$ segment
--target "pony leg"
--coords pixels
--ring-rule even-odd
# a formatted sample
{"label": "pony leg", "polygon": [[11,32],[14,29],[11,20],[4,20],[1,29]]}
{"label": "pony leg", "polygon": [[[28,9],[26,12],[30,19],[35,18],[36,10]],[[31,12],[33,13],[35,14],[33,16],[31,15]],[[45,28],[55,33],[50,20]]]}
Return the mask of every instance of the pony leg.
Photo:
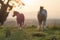
{"label": "pony leg", "polygon": [[22,22],[21,27],[22,31],[24,28],[24,22]]}
{"label": "pony leg", "polygon": [[19,25],[20,30],[23,30],[23,23],[20,23],[20,27]]}
{"label": "pony leg", "polygon": [[41,30],[41,24],[39,24],[37,28],[39,30]]}
{"label": "pony leg", "polygon": [[41,23],[39,26],[39,30],[41,30]]}
{"label": "pony leg", "polygon": [[18,24],[18,30],[21,30],[21,26],[22,25]]}
{"label": "pony leg", "polygon": [[22,30],[24,27],[24,21],[22,24]]}
{"label": "pony leg", "polygon": [[22,24],[20,24],[19,29],[22,30]]}
{"label": "pony leg", "polygon": [[38,31],[39,29],[39,24],[37,27]]}
{"label": "pony leg", "polygon": [[22,30],[22,27],[20,25],[19,30]]}
{"label": "pony leg", "polygon": [[42,30],[42,19],[39,24],[40,26],[39,30]]}
{"label": "pony leg", "polygon": [[43,30],[46,29],[46,21],[43,21],[43,26],[42,24]]}
{"label": "pony leg", "polygon": [[20,24],[18,24],[18,30],[20,30]]}

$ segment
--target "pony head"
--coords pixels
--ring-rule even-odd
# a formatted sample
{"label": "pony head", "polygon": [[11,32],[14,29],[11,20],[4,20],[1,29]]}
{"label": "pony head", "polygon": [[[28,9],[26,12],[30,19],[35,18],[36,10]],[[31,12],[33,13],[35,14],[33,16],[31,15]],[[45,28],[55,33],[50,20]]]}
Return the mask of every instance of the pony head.
{"label": "pony head", "polygon": [[41,6],[40,5],[40,9],[43,9],[45,7]]}
{"label": "pony head", "polygon": [[19,12],[15,11],[14,10],[13,17],[17,15]]}

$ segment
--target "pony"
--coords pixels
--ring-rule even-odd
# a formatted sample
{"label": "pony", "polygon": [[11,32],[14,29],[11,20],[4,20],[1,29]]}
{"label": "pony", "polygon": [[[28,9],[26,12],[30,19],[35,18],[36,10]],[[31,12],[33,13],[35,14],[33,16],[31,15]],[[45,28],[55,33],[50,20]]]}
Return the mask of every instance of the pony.
{"label": "pony", "polygon": [[46,22],[47,14],[46,16],[42,14],[39,12],[37,16],[39,26],[38,27],[39,31],[41,28],[44,30],[46,26]]}
{"label": "pony", "polygon": [[25,19],[25,17],[23,13],[20,13],[16,11],[14,11],[13,17],[16,16],[17,24],[20,26],[18,28],[21,30],[23,27]]}

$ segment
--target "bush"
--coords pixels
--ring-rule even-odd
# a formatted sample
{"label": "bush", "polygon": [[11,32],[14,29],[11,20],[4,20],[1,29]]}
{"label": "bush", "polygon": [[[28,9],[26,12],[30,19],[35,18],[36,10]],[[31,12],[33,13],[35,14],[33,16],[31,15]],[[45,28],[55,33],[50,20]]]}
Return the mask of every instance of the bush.
{"label": "bush", "polygon": [[11,40],[30,40],[28,34],[24,33],[26,32],[20,31],[15,31],[11,36]]}
{"label": "bush", "polygon": [[56,30],[60,30],[60,26],[49,26],[48,29]]}
{"label": "bush", "polygon": [[5,34],[6,32],[5,37],[10,37],[11,35],[11,31],[10,30],[6,30]]}
{"label": "bush", "polygon": [[33,33],[32,36],[40,37],[44,37],[49,34],[42,32],[35,32],[37,33]]}
{"label": "bush", "polygon": [[3,27],[0,27],[0,29],[3,29]]}

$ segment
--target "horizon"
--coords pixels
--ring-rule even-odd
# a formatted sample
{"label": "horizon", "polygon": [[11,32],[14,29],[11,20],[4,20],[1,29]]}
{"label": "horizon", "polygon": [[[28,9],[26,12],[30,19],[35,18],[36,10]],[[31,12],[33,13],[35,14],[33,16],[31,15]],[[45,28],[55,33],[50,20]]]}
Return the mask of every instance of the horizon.
{"label": "horizon", "polygon": [[[33,25],[37,26],[38,24],[38,20],[32,19],[26,19],[24,23],[26,27],[27,26],[31,26]],[[47,20],[46,24],[52,26],[57,25],[55,26],[59,26],[60,24],[60,19],[56,20],[58,19],[50,19],[48,20]],[[16,19],[10,19],[6,20],[3,26],[17,26],[17,24]]]}

